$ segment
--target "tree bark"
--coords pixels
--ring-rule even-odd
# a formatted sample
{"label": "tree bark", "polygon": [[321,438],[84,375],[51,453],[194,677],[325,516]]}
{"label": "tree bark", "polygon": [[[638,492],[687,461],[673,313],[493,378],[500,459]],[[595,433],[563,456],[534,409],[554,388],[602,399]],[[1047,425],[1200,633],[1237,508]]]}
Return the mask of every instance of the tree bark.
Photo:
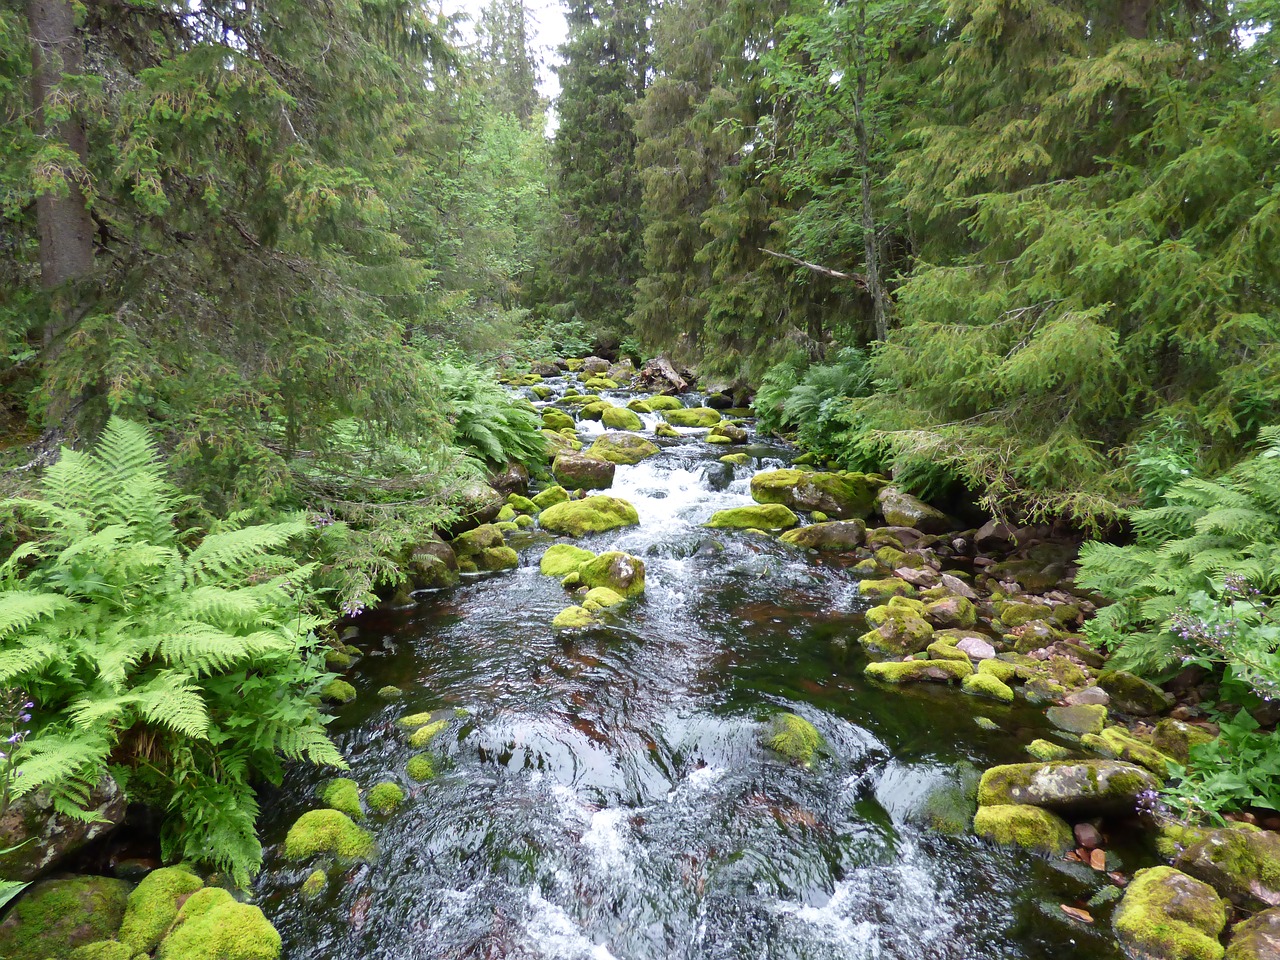
{"label": "tree bark", "polygon": [[[29,0],[27,9],[32,45],[33,74],[32,79],[33,105],[37,128],[45,140],[61,141],[86,164],[87,160],[87,139],[83,122],[74,110],[65,120],[48,120],[46,107],[65,94],[60,89],[64,76],[80,74],[83,68],[82,44],[70,0]],[[94,227],[84,192],[75,174],[64,171],[64,189],[46,189],[36,197],[36,206],[42,286],[48,290],[61,290],[92,272],[94,257]],[[77,318],[72,296],[59,296],[44,334],[46,347],[58,339]]]}
{"label": "tree bark", "polygon": [[873,320],[876,339],[883,342],[887,337],[889,317],[888,297],[880,272],[880,252],[872,196],[871,137],[865,115],[866,107],[868,65],[866,47],[866,0],[861,0],[859,8],[859,22],[856,40],[856,90],[854,103],[855,119],[854,127],[861,170],[861,216],[866,274],[866,287],[873,303]]}

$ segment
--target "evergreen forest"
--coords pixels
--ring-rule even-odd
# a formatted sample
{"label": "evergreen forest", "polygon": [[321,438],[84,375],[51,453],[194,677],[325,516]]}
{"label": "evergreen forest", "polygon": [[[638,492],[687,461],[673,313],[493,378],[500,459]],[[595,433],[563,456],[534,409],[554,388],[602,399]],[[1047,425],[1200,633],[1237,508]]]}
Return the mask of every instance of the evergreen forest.
{"label": "evergreen forest", "polygon": [[[693,435],[758,505],[718,510],[706,525],[768,540],[853,570],[866,613],[867,682],[937,681],[998,702],[1094,709],[1120,723],[1072,731],[1071,749],[1142,769],[1139,815],[1162,822],[1161,855],[1221,893],[1223,918],[1176,942],[1143,926],[1147,901],[1127,892],[1112,926],[1128,957],[1222,960],[1228,924],[1280,906],[1280,411],[1280,0],[560,0],[483,0],[472,14],[408,0],[0,0],[0,741],[0,917],[17,918],[47,880],[36,823],[61,823],[90,875],[110,823],[154,840],[156,865],[100,940],[125,948],[48,954],[58,960],[276,960],[282,940],[256,907],[198,891],[253,887],[272,863],[265,802],[313,767],[332,777],[308,837],[289,831],[284,858],[372,863],[373,837],[355,822],[405,802],[399,784],[358,791],[343,720],[360,623],[476,577],[519,569],[529,531],[578,538],[647,522],[626,499],[557,529],[552,512],[607,499],[615,475]],[[961,832],[1090,864],[1117,812],[992,797],[987,776]],[[645,565],[627,544],[530,560],[578,597],[554,623],[561,635],[584,636],[643,599]],[[806,772],[836,747],[801,709],[773,719],[766,747]],[[1269,837],[1233,888],[1194,866],[1209,831]],[[44,960],[31,920],[0,920],[0,956]],[[407,779],[427,788],[451,757],[417,753]],[[424,713],[403,725],[417,749],[447,727]],[[563,15],[568,39],[547,50],[539,24]],[[1139,871],[1129,888],[1162,903],[1154,872]],[[1057,893],[1073,923],[1101,907]],[[720,555],[719,542],[690,545],[681,559]]]}

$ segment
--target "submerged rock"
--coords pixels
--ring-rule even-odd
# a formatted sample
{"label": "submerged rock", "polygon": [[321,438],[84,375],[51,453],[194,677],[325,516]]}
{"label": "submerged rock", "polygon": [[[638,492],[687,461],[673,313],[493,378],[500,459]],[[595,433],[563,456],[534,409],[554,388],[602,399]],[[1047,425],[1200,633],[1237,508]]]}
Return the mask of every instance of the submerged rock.
{"label": "submerged rock", "polygon": [[622,499],[603,495],[597,495],[555,505],[543,511],[539,518],[540,525],[549,532],[576,537],[603,532],[621,527],[639,525],[639,516],[634,506]]}
{"label": "submerged rock", "polygon": [[606,489],[612,485],[616,468],[613,462],[598,457],[577,453],[560,453],[552,464],[552,473],[558,483],[567,488],[589,490]]}
{"label": "submerged rock", "polygon": [[705,526],[717,529],[746,529],[769,530],[788,529],[797,525],[799,521],[795,514],[787,507],[779,504],[746,506],[716,511]]}
{"label": "submerged rock", "polygon": [[815,473],[794,469],[782,469],[757,473],[751,480],[751,495],[757,502],[782,504],[796,510],[811,511],[817,510],[837,519],[864,519],[871,514],[880,480],[864,474]]}
{"label": "submerged rock", "polygon": [[823,551],[848,551],[856,549],[862,542],[865,535],[865,524],[859,520],[816,523],[787,531],[779,537],[782,541],[801,548]]}
{"label": "submerged rock", "polygon": [[1059,856],[1074,846],[1071,827],[1061,818],[1049,811],[1036,806],[1019,804],[979,806],[973,821],[975,835],[1002,845],[1013,846],[1051,856]]}
{"label": "submerged rock", "polygon": [[823,745],[822,737],[812,723],[793,713],[784,713],[775,717],[769,727],[766,742],[769,747],[794,762],[806,767],[810,765]]}
{"label": "submerged rock", "polygon": [[112,938],[118,930],[126,910],[129,884],[122,880],[90,876],[80,876],[63,879],[47,880],[30,887],[9,911],[0,927],[0,956],[8,960],[42,960],[65,957],[78,947]]}
{"label": "submerged rock", "polygon": [[635,464],[660,452],[660,448],[650,441],[633,433],[619,432],[611,432],[601,435],[588,449],[586,455],[610,462],[614,464],[629,465]]}
{"label": "submerged rock", "polygon": [[984,773],[979,789],[979,801],[981,805],[1026,804],[1045,807],[1059,812],[1076,814],[1123,813],[1133,811],[1139,793],[1160,788],[1159,781],[1147,770],[1126,762],[1111,760],[1073,760],[1042,763],[1010,764],[991,768]]}
{"label": "submerged rock", "polygon": [[1225,951],[1218,939],[1226,923],[1227,913],[1226,905],[1209,886],[1166,865],[1137,871],[1127,889],[1114,917],[1114,927],[1118,938],[1130,956],[1155,960],[1222,960]]}
{"label": "submerged rock", "polygon": [[1061,730],[1079,735],[1100,733],[1104,728],[1107,716],[1106,708],[1099,705],[1078,705],[1074,706],[1052,706],[1046,712],[1047,718],[1052,725]]}

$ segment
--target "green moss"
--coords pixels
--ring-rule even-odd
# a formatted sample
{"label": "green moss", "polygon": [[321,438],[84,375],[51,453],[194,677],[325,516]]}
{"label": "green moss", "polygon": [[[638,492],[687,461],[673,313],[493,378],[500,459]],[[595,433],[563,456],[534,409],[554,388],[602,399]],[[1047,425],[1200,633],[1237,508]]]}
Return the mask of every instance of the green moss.
{"label": "green moss", "polygon": [[1043,739],[1036,739],[1026,746],[1026,752],[1035,759],[1043,761],[1064,760],[1071,756],[1072,751],[1066,747]]}
{"label": "green moss", "polygon": [[1167,779],[1169,775],[1168,765],[1172,759],[1150,745],[1134,737],[1125,728],[1112,726],[1102,730],[1100,734],[1085,735],[1082,740],[1085,747],[1103,756],[1125,760],[1142,766],[1163,779]]}
{"label": "green moss", "polygon": [[974,818],[974,831],[978,836],[1006,846],[1014,846],[1056,857],[1074,846],[1071,827],[1060,817],[1039,807],[1024,805],[979,806]]}
{"label": "green moss", "polygon": [[343,704],[353,701],[356,697],[356,690],[349,682],[339,679],[334,679],[325,685],[321,691],[321,696],[328,701]]}
{"label": "green moss", "polygon": [[1031,621],[1048,619],[1052,614],[1052,608],[1045,604],[1018,602],[1004,602],[997,605],[997,612],[1002,623],[1009,628],[1021,626]]}
{"label": "green moss", "polygon": [[1280,899],[1280,835],[1268,830],[1244,830],[1227,828],[1208,831],[1203,838],[1188,848],[1177,860],[1177,866],[1210,884],[1244,909],[1251,910],[1265,909]]}
{"label": "green moss", "polygon": [[306,812],[291,827],[285,839],[284,854],[287,859],[296,861],[305,860],[318,855],[327,855],[341,861],[366,860],[374,853],[373,836],[358,826],[345,814],[333,809],[320,809]]}
{"label": "green moss", "polygon": [[963,679],[961,686],[962,691],[967,694],[985,697],[1005,703],[1012,703],[1015,697],[1014,691],[1007,685],[991,674],[985,673],[973,673]]}
{"label": "green moss", "polygon": [[959,661],[941,660],[908,660],[899,662],[890,661],[869,663],[864,669],[864,675],[872,679],[887,683],[895,684],[907,682],[958,682],[973,673],[973,668],[967,663]]}
{"label": "green moss", "polygon": [[[507,533],[515,533],[520,529],[519,525],[513,521],[509,521],[507,522],[501,522],[494,524],[504,535]],[[482,568],[477,564],[477,570]]]}
{"label": "green moss", "polygon": [[988,659],[980,662],[977,669],[979,673],[993,676],[1006,684],[1012,683],[1018,677],[1018,669],[1016,665],[1000,659]]}
{"label": "green moss", "polygon": [[996,721],[984,716],[979,716],[974,718],[975,724],[982,730],[990,732],[995,732],[1001,730],[1000,726]]}
{"label": "green moss", "polygon": [[653,413],[654,409],[647,400],[639,398],[634,398],[627,403],[627,409],[631,410],[637,413]]}
{"label": "green moss", "polygon": [[226,891],[210,889],[208,901],[198,912],[193,911],[189,916],[185,905],[174,930],[162,941],[156,955],[157,960],[278,960],[282,945],[279,934],[257,907],[236,902]]}
{"label": "green moss", "polygon": [[682,409],[684,405],[678,398],[670,396],[663,396],[658,396],[649,397],[645,402],[653,412],[662,412]]}
{"label": "green moss", "polygon": [[595,558],[596,554],[590,551],[571,544],[552,544],[544,554],[541,560],[539,569],[542,574],[558,578],[562,578],[578,570],[582,564]]}
{"label": "green moss", "polygon": [[523,530],[532,528],[535,523],[534,517],[524,514],[522,514],[516,517],[515,525],[518,529]]}
{"label": "green moss", "polygon": [[575,590],[582,586],[582,578],[579,572],[575,570],[564,577],[561,581],[561,585],[567,590]]}
{"label": "green moss", "polygon": [[573,417],[566,412],[550,407],[542,409],[542,421],[548,429],[555,431],[575,428],[576,423]]}
{"label": "green moss", "polygon": [[[761,472],[752,477],[750,488],[753,499],[762,504],[783,504],[795,510],[819,511],[839,519],[865,519],[872,512],[879,483],[863,474],[819,473],[790,468]],[[917,562],[908,557],[910,563]]]}
{"label": "green moss", "polygon": [[518,555],[514,549],[505,545],[498,547],[488,548],[482,551],[477,560],[477,565],[480,570],[491,572],[517,568],[519,562]]}
{"label": "green moss", "polygon": [[440,719],[419,727],[410,735],[408,742],[412,748],[417,749],[424,747],[442,731],[448,726],[448,719]]}
{"label": "green moss", "polygon": [[433,722],[432,713],[426,711],[417,713],[406,715],[398,719],[397,723],[400,727],[408,729],[414,729],[424,726]]}
{"label": "green moss", "polygon": [[673,409],[662,412],[664,419],[675,427],[691,427],[695,428],[710,427],[720,422],[721,416],[716,410],[703,407],[681,409]]}
{"label": "green moss", "polygon": [[878,613],[876,617],[867,619],[880,623],[877,628],[859,637],[859,644],[869,652],[900,656],[910,655],[926,649],[932,640],[933,630],[929,624],[906,608],[890,606],[874,608]]}
{"label": "green moss", "polygon": [[596,587],[589,590],[582,602],[582,608],[594,613],[600,610],[618,606],[626,603],[627,598],[607,587]]}
{"label": "green moss", "polygon": [[500,523],[504,523],[514,521],[516,514],[516,509],[509,504],[504,504],[497,515],[496,520]]}
{"label": "green moss", "polygon": [[187,897],[204,886],[203,881],[188,866],[174,866],[155,870],[148,874],[129,895],[127,907],[117,938],[131,948],[134,953],[151,953],[175,919],[180,907]]}
{"label": "green moss", "polygon": [[1050,723],[1060,730],[1079,735],[1096,734],[1103,730],[1107,716],[1106,706],[1094,704],[1079,705],[1050,707],[1046,712],[1046,716]]}
{"label": "green moss", "polygon": [[1213,740],[1213,736],[1202,728],[1188,723],[1170,718],[1165,718],[1157,724],[1152,741],[1154,747],[1158,750],[1185,765],[1189,758],[1190,749],[1194,746],[1206,744]]}
{"label": "green moss", "polygon": [[434,778],[436,774],[434,760],[430,754],[420,753],[410,758],[406,766],[406,772],[409,777],[416,782],[424,782]]}
{"label": "green moss", "polygon": [[583,629],[594,625],[598,622],[591,612],[582,606],[575,605],[564,608],[552,621],[553,628],[557,630]]}
{"label": "green moss", "polygon": [[405,800],[405,792],[398,784],[388,781],[384,781],[371,788],[366,797],[366,801],[370,809],[377,813],[385,815],[390,813],[397,809]]}
{"label": "green moss", "polygon": [[928,645],[927,651],[931,659],[940,660],[955,660],[972,664],[969,656],[952,644],[941,640],[936,640]]}
{"label": "green moss", "polygon": [[610,551],[585,561],[577,568],[583,584],[591,588],[602,587],[610,589],[626,598],[634,598],[643,594],[645,587],[645,566],[643,561],[637,557],[618,551]]}
{"label": "green moss", "polygon": [[1150,682],[1125,671],[1108,670],[1098,675],[1097,684],[1110,695],[1113,707],[1120,712],[1143,716],[1162,712],[1172,704],[1172,697]]}
{"label": "green moss", "polygon": [[328,880],[326,873],[320,869],[315,869],[306,879],[301,886],[300,891],[303,897],[308,900],[318,899],[324,892],[327,886]]}
{"label": "green moss", "polygon": [[393,700],[401,698],[404,694],[401,689],[393,685],[387,685],[380,688],[376,694],[380,699],[389,700]]}
{"label": "green moss", "polygon": [[117,941],[99,941],[76,948],[68,956],[68,960],[131,960],[134,954],[130,947],[124,943]]}
{"label": "green moss", "polygon": [[577,537],[603,532],[621,527],[638,525],[639,517],[635,507],[626,501],[615,497],[598,495],[557,504],[543,511],[539,518],[542,527],[549,532]]}
{"label": "green moss", "polygon": [[1227,915],[1226,905],[1209,886],[1165,865],[1137,871],[1128,887],[1114,917],[1114,928],[1119,939],[1131,955],[1165,958],[1169,960],[1222,960],[1224,949],[1218,938],[1226,923]]}
{"label": "green moss", "polygon": [[661,422],[656,425],[654,432],[656,437],[665,438],[678,438],[682,435],[676,429],[666,422]]}
{"label": "green moss", "polygon": [[799,521],[795,513],[788,507],[778,504],[770,504],[739,507],[716,511],[705,525],[714,529],[747,529],[774,530],[789,529],[796,526]]}
{"label": "green moss", "polygon": [[320,799],[329,808],[340,811],[355,819],[362,819],[364,815],[360,800],[360,792],[358,784],[354,780],[347,778],[337,778],[328,782],[320,793]]}
{"label": "green moss", "polygon": [[334,671],[343,670],[351,666],[354,661],[353,656],[345,651],[330,648],[325,651],[325,664],[327,669]]}
{"label": "green moss", "polygon": [[770,725],[766,742],[770,748],[798,764],[809,767],[823,744],[823,739],[812,723],[793,713],[784,713],[775,717]]}
{"label": "green moss", "polygon": [[859,591],[861,595],[870,599],[887,599],[894,596],[913,597],[917,594],[916,588],[907,582],[897,578],[889,578],[878,580],[862,580],[859,584]]}
{"label": "green moss", "polygon": [[541,491],[532,498],[532,502],[539,512],[559,503],[567,502],[570,498],[568,491],[563,486],[553,485]]}
{"label": "green moss", "polygon": [[979,802],[983,805],[1020,804],[1026,803],[1064,811],[1131,812],[1138,794],[1145,790],[1159,788],[1159,782],[1147,771],[1128,763],[1111,760],[1069,760],[1043,763],[1006,764],[990,768],[984,773],[979,788]]}
{"label": "green moss", "polygon": [[735,466],[746,466],[750,464],[752,459],[747,453],[738,452],[737,453],[727,454],[719,458],[719,462],[729,464]]}
{"label": "green moss", "polygon": [[606,427],[613,430],[634,431],[642,430],[644,425],[637,413],[629,409],[611,406],[603,411],[602,421]]}
{"label": "green moss", "polygon": [[8,960],[43,960],[63,957],[74,949],[90,943],[111,939],[120,927],[126,908],[129,886],[125,881],[96,877],[85,876],[43,881],[30,887],[12,907],[0,929],[0,956]]}
{"label": "green moss", "polygon": [[[588,456],[620,465],[633,465],[660,452],[660,448],[652,442],[633,433],[621,432],[610,432],[599,437],[586,452]],[[620,410],[619,413],[634,417],[629,411]],[[637,426],[624,429],[642,429],[636,417]],[[609,411],[605,410],[606,426]]]}

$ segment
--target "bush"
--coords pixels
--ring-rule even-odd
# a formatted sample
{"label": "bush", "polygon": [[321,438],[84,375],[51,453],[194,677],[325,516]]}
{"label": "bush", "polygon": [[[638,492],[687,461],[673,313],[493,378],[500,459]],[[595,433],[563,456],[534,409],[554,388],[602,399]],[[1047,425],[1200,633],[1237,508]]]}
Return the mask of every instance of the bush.
{"label": "bush", "polygon": [[284,757],[343,768],[345,762],[326,735],[316,696],[327,679],[314,630],[319,621],[307,612],[312,566],[300,565],[281,551],[308,528],[300,519],[250,526],[222,523],[193,543],[173,522],[183,500],[165,476],[154,445],[143,427],[113,418],[93,454],[66,450],[40,481],[40,499],[8,500],[2,506],[34,524],[33,535],[0,568],[0,688],[24,689],[34,703],[32,733],[16,752],[15,796],[48,789],[61,813],[80,816],[93,787],[109,769],[132,799],[148,799],[168,812],[162,836],[165,858],[208,862],[244,883],[262,862],[256,831],[255,777],[279,783]]}

